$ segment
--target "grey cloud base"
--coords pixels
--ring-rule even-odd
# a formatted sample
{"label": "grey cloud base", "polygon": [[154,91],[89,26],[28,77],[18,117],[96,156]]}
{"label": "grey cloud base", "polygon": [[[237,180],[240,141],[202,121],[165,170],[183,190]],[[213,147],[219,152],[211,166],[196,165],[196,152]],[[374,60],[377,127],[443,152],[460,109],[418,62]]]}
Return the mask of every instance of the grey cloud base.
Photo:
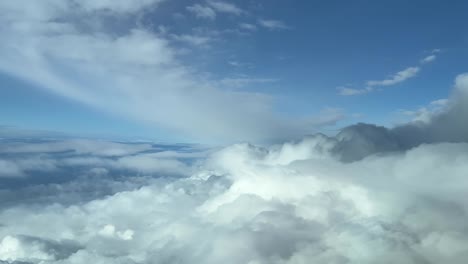
{"label": "grey cloud base", "polygon": [[[67,149],[73,153],[72,157],[47,156],[52,162],[49,173],[61,166],[80,166],[84,169],[69,183],[37,183],[27,187],[31,196],[44,197],[35,203],[20,199],[0,208],[0,261],[7,263],[237,263],[263,264],[348,263],[398,263],[411,264],[444,263],[463,264],[468,257],[468,206],[466,198],[468,191],[468,151],[466,97],[467,75],[460,75],[456,82],[456,91],[446,109],[425,122],[412,123],[390,129],[372,125],[360,124],[346,128],[334,138],[318,135],[307,137],[300,141],[267,147],[244,144],[209,151],[189,148],[159,149],[144,144],[128,146],[122,143],[99,143],[115,151],[97,150],[71,142],[51,143],[49,147],[29,145],[13,148],[17,153],[3,156],[4,162],[14,163],[21,169],[24,151],[28,151],[28,159],[52,151]],[[32,179],[39,176],[29,175],[31,170],[24,169],[17,179]],[[93,189],[89,186],[102,195],[88,196]],[[114,186],[113,190],[101,191],[105,186]],[[111,176],[118,171],[121,177]]]}

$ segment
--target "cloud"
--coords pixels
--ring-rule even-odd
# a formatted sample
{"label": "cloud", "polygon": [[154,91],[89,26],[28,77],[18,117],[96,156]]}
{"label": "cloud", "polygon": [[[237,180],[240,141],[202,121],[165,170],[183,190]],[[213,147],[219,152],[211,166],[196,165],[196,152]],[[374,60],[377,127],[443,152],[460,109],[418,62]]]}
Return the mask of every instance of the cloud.
{"label": "cloud", "polygon": [[187,10],[192,13],[197,17],[206,19],[213,20],[217,17],[217,12],[220,13],[235,15],[237,16],[245,13],[246,12],[235,5],[231,3],[222,1],[207,1],[206,5],[196,4],[186,7]]}
{"label": "cloud", "polygon": [[[400,71],[386,79],[382,80],[371,80],[366,82],[366,87],[362,89],[356,89],[343,86],[337,87],[338,94],[344,96],[350,96],[366,94],[378,90],[374,87],[379,87],[392,86],[403,82],[414,77],[421,71],[421,67],[412,66]],[[420,64],[424,65],[429,63],[435,60],[437,56],[435,55],[441,51],[440,49],[435,49],[431,51],[431,55],[427,56],[421,60],[420,59]]]}
{"label": "cloud", "polygon": [[443,50],[439,49],[434,49],[430,52],[431,54],[424,58],[421,61],[420,60],[421,64],[425,64],[429,63],[433,61],[437,58],[437,55],[435,55],[439,53]]}
{"label": "cloud", "polygon": [[196,17],[200,18],[204,18],[208,19],[213,20],[216,18],[216,12],[212,8],[207,6],[203,6],[199,4],[195,4],[187,7],[187,10],[195,14]]}
{"label": "cloud", "polygon": [[246,12],[244,11],[235,5],[231,3],[222,1],[208,1],[208,5],[212,7],[214,9],[219,12],[224,13],[235,15],[240,15]]}
{"label": "cloud", "polygon": [[367,85],[371,87],[378,86],[391,86],[405,81],[416,76],[416,74],[420,71],[420,67],[409,67],[399,72],[398,72],[389,78],[387,79],[376,81],[367,81]]}
{"label": "cloud", "polygon": [[11,126],[4,126],[0,125],[0,140],[12,138],[26,138],[37,139],[50,137],[57,138],[65,138],[69,136],[64,133],[52,131],[39,130],[35,130],[25,129],[17,127]]}
{"label": "cloud", "polygon": [[81,139],[74,139],[72,140],[50,141],[45,140],[33,143],[17,142],[7,142],[2,144],[2,149],[0,149],[0,153],[49,153],[72,152],[79,154],[90,154],[98,156],[122,156],[134,154],[152,149],[151,144],[126,144],[115,142],[93,140]]}
{"label": "cloud", "polygon": [[260,78],[240,77],[233,77],[231,78],[226,78],[219,80],[219,84],[226,87],[233,87],[238,88],[256,84],[263,84],[274,83],[278,81],[278,79],[266,78]]}
{"label": "cloud", "polygon": [[24,175],[22,169],[15,163],[8,161],[4,160],[0,160],[0,178],[3,177],[19,177]]}
{"label": "cloud", "polygon": [[213,40],[211,37],[207,36],[195,35],[184,34],[182,35],[172,35],[173,39],[177,41],[182,42],[195,46],[204,46],[206,45]]}
{"label": "cloud", "polygon": [[283,21],[270,19],[259,19],[258,22],[259,25],[270,30],[280,30],[289,29],[289,28]]}
{"label": "cloud", "polygon": [[436,59],[436,55],[430,55],[421,60],[421,63],[424,64],[434,61]]}
{"label": "cloud", "polygon": [[399,112],[407,116],[408,116],[412,117],[412,121],[417,122],[423,122],[427,123],[430,122],[433,116],[446,110],[446,106],[448,105],[449,101],[448,99],[440,99],[438,100],[433,101],[427,106],[421,107],[416,110],[400,110]]}
{"label": "cloud", "polygon": [[38,238],[25,236],[5,236],[0,243],[0,256],[2,256],[3,260],[15,260],[52,261],[66,258],[80,249],[80,246],[68,241],[63,241],[59,242],[46,240]]}
{"label": "cloud", "polygon": [[372,87],[368,87],[363,89],[357,89],[346,87],[338,87],[337,90],[339,91],[339,95],[346,96],[350,96],[364,94],[374,91]]}
{"label": "cloud", "polygon": [[240,26],[239,27],[242,29],[250,31],[254,31],[257,30],[257,26],[253,24],[247,23],[242,23],[238,25]]}
{"label": "cloud", "polygon": [[[180,34],[173,36],[156,32],[130,22],[117,31],[108,25],[119,19],[119,14],[133,14],[129,19],[135,17],[148,7],[157,5],[158,1],[140,1],[133,5],[112,1],[82,2],[75,9],[71,0],[63,1],[50,0],[27,5],[20,3],[0,3],[0,21],[4,26],[0,30],[4,40],[0,44],[0,71],[24,80],[33,85],[98,109],[154,127],[162,128],[180,137],[208,141],[273,140],[300,136],[306,131],[310,132],[315,130],[283,116],[275,110],[275,101],[272,96],[258,92],[234,91],[228,87],[215,86],[218,80],[209,78],[207,74],[186,63],[180,53],[180,43],[188,43],[192,46],[206,45],[208,39],[205,35]],[[218,1],[206,2],[217,12],[240,13],[233,5]],[[86,25],[72,18],[78,16],[88,17]],[[29,70],[23,70],[26,63]]]}
{"label": "cloud", "polygon": [[467,104],[468,94],[468,75],[462,74],[455,79],[455,88],[452,96],[448,99],[437,100],[430,103],[430,107],[418,113],[419,117],[412,122],[394,127],[390,129],[367,124],[360,124],[351,126],[344,129],[336,136],[340,141],[340,146],[336,149],[337,153],[342,153],[345,160],[361,159],[369,155],[381,152],[398,151],[406,150],[424,144],[431,144],[445,142],[455,143],[464,142],[468,142],[468,127],[463,120],[468,114]]}
{"label": "cloud", "polygon": [[[116,1],[106,0],[85,0],[77,2],[79,3],[77,4],[87,11],[109,11],[121,13],[128,13],[135,12],[147,7],[152,6],[163,1],[161,0],[142,0],[130,1],[120,0]],[[48,1],[51,2],[53,1]]]}
{"label": "cloud", "polygon": [[[468,160],[468,125],[464,121],[468,115],[468,74],[456,77],[454,94],[448,99],[435,101],[429,104],[442,106],[443,110],[432,115],[426,123],[414,122],[388,129],[370,124],[358,124],[347,127],[336,136],[312,135],[299,140],[268,146],[259,146],[243,143],[211,150],[202,154],[173,146],[159,146],[158,152],[132,154],[117,158],[95,156],[95,160],[108,160],[98,165],[107,168],[106,173],[84,175],[71,182],[37,183],[32,181],[26,186],[6,193],[5,187],[0,187],[0,202],[10,198],[9,207],[0,211],[0,261],[11,263],[20,262],[35,263],[152,263],[156,260],[162,263],[261,263],[288,264],[309,263],[311,258],[316,263],[403,263],[410,264],[443,263],[464,264],[468,250],[468,225],[465,220]],[[180,177],[166,177],[183,166],[174,161],[157,178],[131,174],[118,175],[112,166],[126,158],[126,163],[143,170],[159,159],[172,158],[179,159],[198,158]],[[69,157],[54,156],[58,164],[64,164]],[[337,113],[338,109],[329,109],[328,113]],[[111,190],[103,191],[107,185]]]}

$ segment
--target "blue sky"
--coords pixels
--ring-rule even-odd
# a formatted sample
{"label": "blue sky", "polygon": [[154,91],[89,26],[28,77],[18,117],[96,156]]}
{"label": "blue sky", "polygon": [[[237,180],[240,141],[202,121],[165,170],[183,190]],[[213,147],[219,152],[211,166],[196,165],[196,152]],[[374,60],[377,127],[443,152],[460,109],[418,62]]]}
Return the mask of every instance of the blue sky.
{"label": "blue sky", "polygon": [[[230,141],[292,138],[319,131],[332,133],[340,127],[357,122],[370,122],[389,126],[411,120],[421,108],[431,111],[431,102],[449,97],[455,76],[466,71],[468,54],[467,1],[452,1],[448,4],[440,1],[255,1],[141,1],[110,7],[104,1],[84,2],[74,6],[72,2],[48,0],[41,3],[0,4],[3,26],[0,30],[5,40],[0,46],[3,61],[0,66],[0,125],[16,126],[25,129],[51,130],[84,135],[107,135],[136,138],[141,137],[164,141]],[[395,77],[400,72],[404,77]]]}

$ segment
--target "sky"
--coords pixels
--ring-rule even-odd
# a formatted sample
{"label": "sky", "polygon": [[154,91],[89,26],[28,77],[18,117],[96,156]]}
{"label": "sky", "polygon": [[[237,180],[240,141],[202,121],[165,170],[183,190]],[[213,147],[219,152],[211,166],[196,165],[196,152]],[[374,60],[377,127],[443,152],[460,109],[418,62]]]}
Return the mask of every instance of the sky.
{"label": "sky", "polygon": [[170,264],[174,263],[233,264],[427,264],[436,263],[465,264],[468,257],[468,94],[466,1],[352,1],[100,0],[3,0],[0,9],[0,264]]}
{"label": "sky", "polygon": [[111,136],[123,138],[144,138],[167,142],[204,142],[273,141],[295,138],[318,132],[333,134],[346,125],[363,122],[392,126],[412,120],[423,110],[431,111],[431,107],[449,97],[454,78],[466,69],[468,35],[464,26],[468,23],[465,13],[466,1],[452,1],[448,4],[437,1],[261,1],[206,1],[144,0],[132,2],[122,1],[112,4],[108,1],[62,1],[48,0],[35,3],[28,1],[5,2],[0,4],[2,41],[0,45],[2,60],[0,64],[0,125],[25,129],[65,132],[83,136]]}

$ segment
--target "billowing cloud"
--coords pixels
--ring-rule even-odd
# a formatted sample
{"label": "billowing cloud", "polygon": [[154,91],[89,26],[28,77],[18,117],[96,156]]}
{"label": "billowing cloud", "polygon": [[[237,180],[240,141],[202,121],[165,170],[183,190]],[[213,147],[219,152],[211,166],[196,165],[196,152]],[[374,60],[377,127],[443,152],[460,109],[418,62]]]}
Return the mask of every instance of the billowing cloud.
{"label": "billowing cloud", "polygon": [[399,112],[404,115],[411,117],[414,122],[430,122],[433,116],[445,110],[445,108],[449,102],[449,100],[447,99],[439,99],[431,102],[429,105],[421,107],[415,110],[400,110]]}
{"label": "billowing cloud", "polygon": [[[95,169],[69,183],[33,182],[9,194],[2,188],[0,195],[10,201],[0,209],[0,261],[8,263],[184,263],[233,263],[286,264],[317,263],[397,263],[415,264],[442,263],[464,264],[468,253],[468,231],[466,194],[468,190],[468,125],[465,121],[468,115],[468,74],[456,77],[454,94],[445,101],[436,101],[445,108],[434,113],[424,122],[414,122],[388,129],[370,124],[358,124],[345,128],[337,136],[313,135],[297,141],[268,146],[260,146],[244,143],[197,153],[191,149],[159,146],[158,151],[145,151],[118,157],[93,155],[82,164],[90,164],[93,158],[100,169]],[[139,173],[118,177],[113,170],[117,163],[142,169]],[[160,159],[172,159],[156,177],[148,174]],[[50,157],[58,164],[71,162],[70,158],[55,155]],[[17,153],[9,153],[4,159],[16,159]],[[178,177],[164,177],[172,172],[178,172]],[[32,202],[33,196],[41,202]],[[105,185],[112,189],[105,191]]]}

